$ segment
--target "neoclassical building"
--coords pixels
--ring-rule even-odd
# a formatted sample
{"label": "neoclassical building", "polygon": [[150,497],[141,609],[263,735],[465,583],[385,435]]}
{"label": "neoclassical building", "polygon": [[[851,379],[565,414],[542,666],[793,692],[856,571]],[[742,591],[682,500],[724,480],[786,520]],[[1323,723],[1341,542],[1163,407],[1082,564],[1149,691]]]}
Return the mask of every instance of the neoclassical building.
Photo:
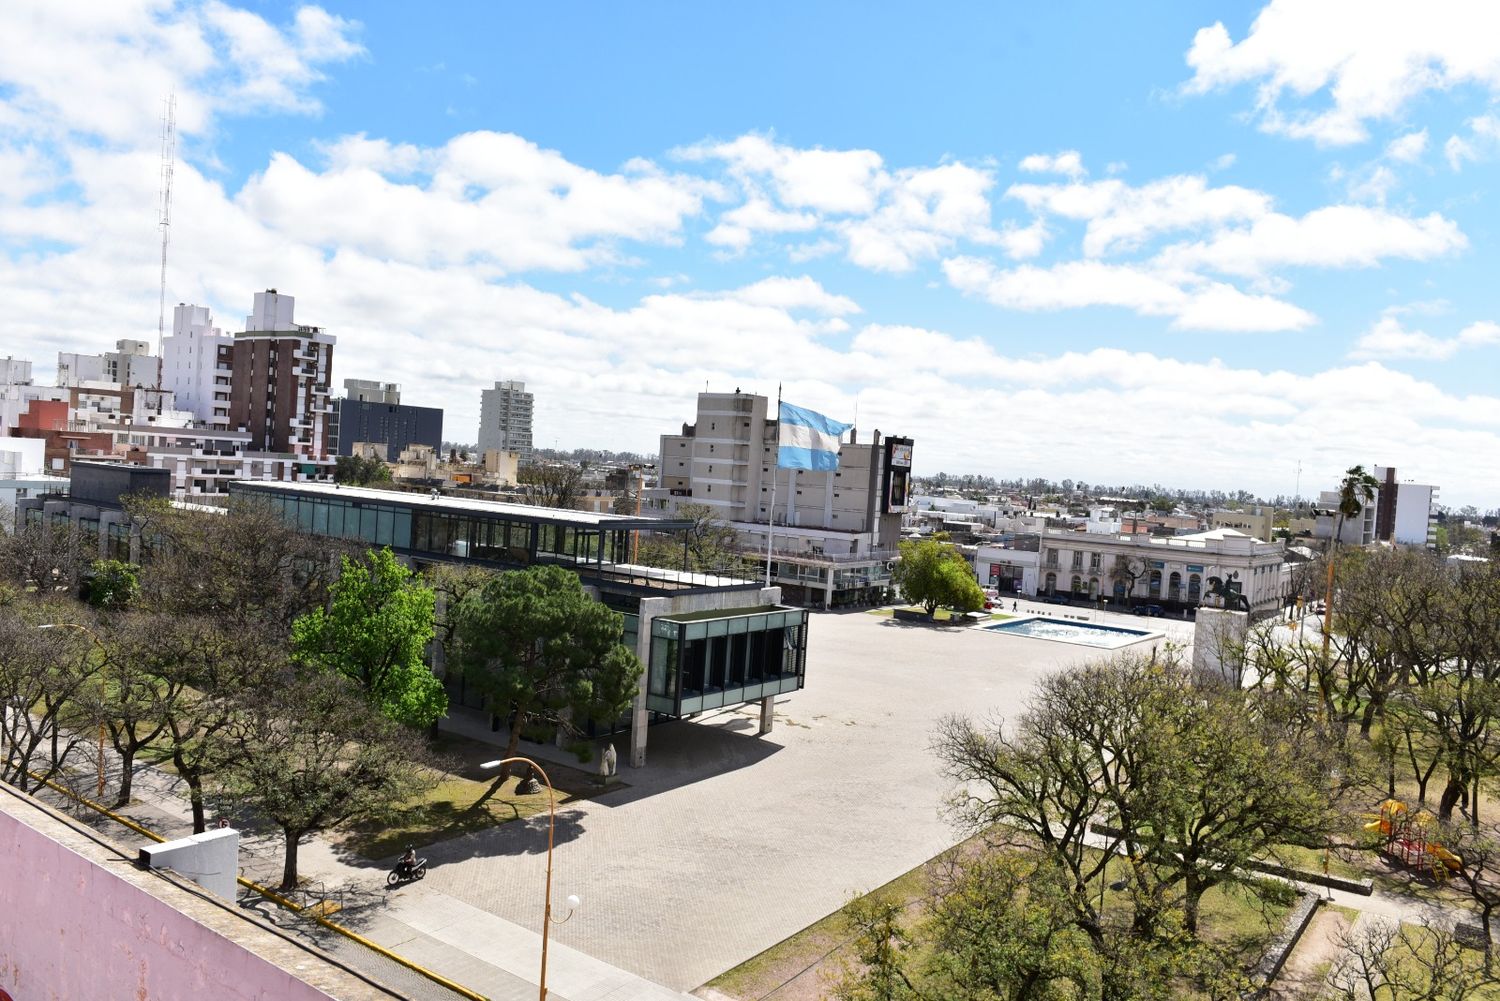
{"label": "neoclassical building", "polygon": [[1047,531],[1041,535],[1037,590],[1038,594],[1062,594],[1085,598],[1103,598],[1124,605],[1128,599],[1179,607],[1197,606],[1212,577],[1237,581],[1254,615],[1274,614],[1281,605],[1285,589],[1284,546],[1282,542],[1264,542],[1231,529],[1216,529],[1206,532],[1170,537],[1130,536],[1089,532]]}

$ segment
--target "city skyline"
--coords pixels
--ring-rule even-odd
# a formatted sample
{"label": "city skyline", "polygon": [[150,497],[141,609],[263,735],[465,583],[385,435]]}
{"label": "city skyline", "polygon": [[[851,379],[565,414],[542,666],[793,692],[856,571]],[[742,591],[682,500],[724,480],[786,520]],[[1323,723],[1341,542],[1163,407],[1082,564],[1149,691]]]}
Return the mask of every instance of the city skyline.
{"label": "city skyline", "polygon": [[1350,464],[1393,464],[1403,477],[1440,485],[1444,504],[1495,507],[1500,470],[1474,461],[1500,447],[1500,304],[1493,280],[1498,238],[1485,200],[1500,149],[1500,23],[1481,3],[1414,13],[1401,6],[1273,4],[999,12],[978,4],[911,21],[894,8],[770,6],[750,24],[725,11],[472,8],[420,25],[396,6],[6,5],[0,29],[31,42],[0,54],[0,292],[8,299],[3,353],[30,358],[49,380],[58,351],[101,351],[121,338],[153,338],[157,315],[159,118],[166,93],[176,91],[179,136],[166,301],[209,305],[219,326],[235,331],[252,293],[272,286],[299,298],[299,318],[339,337],[335,377],[401,382],[407,401],[446,409],[445,437],[464,440],[478,424],[480,391],[506,378],[535,392],[537,443],[651,451],[704,387],[776,395],[917,442],[917,469],[1292,494],[1300,461],[1303,497],[1332,486]]}

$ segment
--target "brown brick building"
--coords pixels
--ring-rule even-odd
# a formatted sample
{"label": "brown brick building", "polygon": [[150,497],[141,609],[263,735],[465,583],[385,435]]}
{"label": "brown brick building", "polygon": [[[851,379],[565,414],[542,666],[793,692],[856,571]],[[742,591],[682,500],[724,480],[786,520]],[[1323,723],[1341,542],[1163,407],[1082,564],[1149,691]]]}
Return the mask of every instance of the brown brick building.
{"label": "brown brick building", "polygon": [[234,334],[232,347],[219,348],[221,361],[226,359],[232,370],[228,426],[245,430],[251,435],[250,448],[260,451],[287,453],[313,461],[327,460],[331,450],[327,434],[328,418],[333,409],[329,390],[335,338],[318,328],[293,322],[294,297],[271,290],[256,294],[254,312],[248,317],[245,331]]}

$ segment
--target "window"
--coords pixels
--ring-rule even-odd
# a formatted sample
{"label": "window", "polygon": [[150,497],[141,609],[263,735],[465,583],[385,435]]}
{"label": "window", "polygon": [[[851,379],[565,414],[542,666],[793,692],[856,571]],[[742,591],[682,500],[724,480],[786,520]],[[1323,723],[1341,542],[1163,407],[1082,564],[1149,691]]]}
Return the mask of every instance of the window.
{"label": "window", "polygon": [[1071,570],[1081,570],[1083,566],[1083,551],[1073,551],[1071,555]]}
{"label": "window", "polygon": [[1102,554],[1098,552],[1092,552],[1090,555],[1090,572],[1098,572],[1101,567]]}
{"label": "window", "polygon": [[1056,573],[1048,573],[1045,578],[1044,589],[1046,593],[1050,594],[1055,592],[1056,584]]}

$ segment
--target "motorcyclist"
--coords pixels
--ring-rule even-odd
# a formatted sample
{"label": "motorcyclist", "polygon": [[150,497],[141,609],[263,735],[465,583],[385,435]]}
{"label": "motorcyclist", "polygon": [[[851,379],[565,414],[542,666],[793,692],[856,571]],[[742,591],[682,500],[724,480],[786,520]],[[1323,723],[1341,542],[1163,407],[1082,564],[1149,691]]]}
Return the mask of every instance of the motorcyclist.
{"label": "motorcyclist", "polygon": [[413,846],[408,845],[405,852],[398,860],[398,869],[403,877],[409,876],[416,865],[418,860],[416,852]]}

